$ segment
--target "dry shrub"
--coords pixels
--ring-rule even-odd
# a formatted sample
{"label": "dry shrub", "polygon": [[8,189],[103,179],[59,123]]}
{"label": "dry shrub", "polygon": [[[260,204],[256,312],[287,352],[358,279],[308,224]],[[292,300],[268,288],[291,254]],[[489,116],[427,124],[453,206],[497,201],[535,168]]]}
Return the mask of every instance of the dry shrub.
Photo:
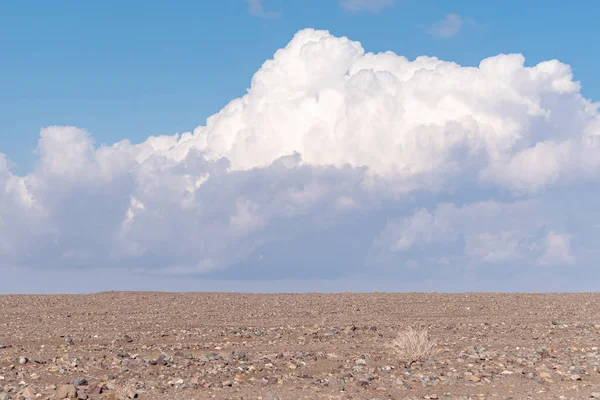
{"label": "dry shrub", "polygon": [[401,362],[410,363],[427,360],[435,353],[436,344],[431,340],[427,329],[416,330],[411,327],[398,334],[397,338],[392,341],[392,345]]}

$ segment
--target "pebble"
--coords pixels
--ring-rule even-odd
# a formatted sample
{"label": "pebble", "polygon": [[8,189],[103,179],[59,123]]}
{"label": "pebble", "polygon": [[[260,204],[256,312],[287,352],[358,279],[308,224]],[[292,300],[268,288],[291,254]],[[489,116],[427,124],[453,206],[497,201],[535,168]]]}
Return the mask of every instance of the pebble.
{"label": "pebble", "polygon": [[[598,387],[593,385],[600,371],[600,353],[597,348],[582,346],[575,339],[567,346],[544,335],[543,330],[549,330],[550,321],[544,321],[533,334],[538,342],[520,345],[495,343],[492,335],[512,333],[524,328],[528,335],[532,325],[525,327],[495,323],[487,324],[460,322],[462,331],[455,335],[450,323],[436,322],[430,330],[440,343],[439,351],[429,359],[409,364],[402,363],[386,346],[395,330],[383,324],[377,332],[366,326],[317,326],[311,330],[289,326],[277,328],[235,327],[224,329],[214,326],[206,330],[173,330],[168,332],[169,340],[157,344],[152,338],[164,337],[150,331],[136,331],[136,339],[130,343],[125,334],[103,333],[99,336],[115,338],[86,343],[76,352],[63,346],[61,342],[28,348],[20,346],[12,352],[2,352],[0,371],[0,392],[19,400],[42,399],[60,399],[97,400],[101,398],[127,399],[136,398],[183,398],[201,396],[208,392],[219,397],[219,391],[229,394],[292,387],[321,394],[332,389],[340,389],[350,399],[358,390],[376,392],[380,399],[402,394],[399,398],[439,400],[460,400],[487,398],[480,395],[462,396],[441,392],[450,388],[464,391],[477,386],[492,398],[508,400],[508,387],[518,381],[537,387],[530,399],[541,398],[555,390],[579,390],[577,398],[600,399]],[[299,350],[294,345],[300,332],[308,345]],[[539,348],[542,339],[555,348]],[[77,333],[78,337],[93,337],[86,333]],[[71,381],[72,385],[50,386]],[[364,346],[364,339],[369,341],[368,351]],[[578,329],[589,329],[583,324]],[[276,351],[271,347],[276,342]]]}
{"label": "pebble", "polygon": [[73,385],[76,386],[86,386],[88,385],[88,381],[86,378],[82,377],[76,377],[72,382]]}

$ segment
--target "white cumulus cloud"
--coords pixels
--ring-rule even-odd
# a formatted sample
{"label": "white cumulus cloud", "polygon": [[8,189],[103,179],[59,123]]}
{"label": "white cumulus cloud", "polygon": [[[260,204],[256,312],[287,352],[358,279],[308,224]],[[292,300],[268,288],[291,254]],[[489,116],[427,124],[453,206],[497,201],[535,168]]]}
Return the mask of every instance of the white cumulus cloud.
{"label": "white cumulus cloud", "polygon": [[358,42],[323,31],[303,29],[256,72],[246,95],[233,100],[192,132],[150,138],[138,144],[125,141],[97,147],[91,134],[78,127],[53,126],[42,129],[37,151],[38,161],[34,170],[22,177],[12,174],[7,156],[0,155],[0,265],[39,268],[121,268],[167,274],[262,274],[264,279],[280,276],[342,276],[364,273],[374,258],[388,270],[408,260],[415,271],[432,260],[448,269],[460,261],[482,266],[514,262],[545,265],[584,263],[594,239],[574,231],[591,232],[578,214],[575,223],[567,224],[564,219],[593,208],[574,210],[552,218],[540,210],[552,210],[598,184],[600,119],[598,104],[582,96],[569,66],[552,59],[529,67],[520,54],[494,56],[470,68],[428,56],[409,59],[391,52],[367,53]]}

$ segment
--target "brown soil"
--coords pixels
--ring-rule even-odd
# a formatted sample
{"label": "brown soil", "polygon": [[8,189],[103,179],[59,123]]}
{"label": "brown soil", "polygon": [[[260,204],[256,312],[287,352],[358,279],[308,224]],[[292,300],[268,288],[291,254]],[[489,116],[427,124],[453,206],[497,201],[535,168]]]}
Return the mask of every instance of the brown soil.
{"label": "brown soil", "polygon": [[[199,399],[210,398],[253,399],[404,399],[409,398],[468,399],[494,398],[503,399],[582,399],[600,395],[600,294],[285,294],[271,295],[192,293],[128,293],[112,292],[88,295],[0,296],[0,390],[0,399],[35,398],[47,399],[74,395],[83,398]],[[429,329],[431,339],[437,343],[436,353],[429,359],[411,363],[399,359],[390,344],[399,332],[409,327]]]}

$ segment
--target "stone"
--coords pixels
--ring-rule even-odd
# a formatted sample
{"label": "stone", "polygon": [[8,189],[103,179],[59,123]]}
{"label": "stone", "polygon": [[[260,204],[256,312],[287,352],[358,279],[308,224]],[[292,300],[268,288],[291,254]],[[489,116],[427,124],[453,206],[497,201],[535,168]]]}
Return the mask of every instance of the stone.
{"label": "stone", "polygon": [[472,382],[474,382],[476,383],[481,381],[481,378],[479,376],[473,375],[469,375],[467,379]]}
{"label": "stone", "polygon": [[134,389],[130,387],[126,387],[118,391],[117,398],[120,399],[133,399],[138,398],[138,394],[135,389]]}
{"label": "stone", "polygon": [[235,359],[240,360],[247,361],[247,353],[243,351],[239,350],[237,350],[232,352],[232,357]]}
{"label": "stone", "polygon": [[349,325],[351,326],[347,326],[344,330],[345,335],[346,334],[350,334],[350,333],[355,331],[357,329],[355,325]]}
{"label": "stone", "polygon": [[578,381],[582,380],[582,377],[578,374],[574,374],[570,376],[570,379],[574,381]]}
{"label": "stone", "polygon": [[85,390],[77,390],[77,399],[80,400],[86,400],[88,399],[88,395]]}
{"label": "stone", "polygon": [[64,399],[66,398],[71,399],[76,398],[76,390],[75,386],[71,385],[60,385],[62,386],[58,386],[55,394],[55,398],[58,399]]}
{"label": "stone", "polygon": [[4,392],[0,392],[0,400],[12,400],[12,398],[8,393]]}
{"label": "stone", "polygon": [[100,386],[96,385],[90,385],[89,387],[88,385],[87,391],[86,391],[88,395],[91,394],[101,394],[103,390],[104,389]]}
{"label": "stone", "polygon": [[20,357],[18,361],[19,363],[19,364],[23,365],[27,364],[29,360],[25,357]]}
{"label": "stone", "polygon": [[600,392],[592,392],[590,396],[592,398],[600,398]]}
{"label": "stone", "polygon": [[88,385],[88,381],[86,378],[82,377],[76,377],[72,382],[73,385],[76,386],[86,386]]}

